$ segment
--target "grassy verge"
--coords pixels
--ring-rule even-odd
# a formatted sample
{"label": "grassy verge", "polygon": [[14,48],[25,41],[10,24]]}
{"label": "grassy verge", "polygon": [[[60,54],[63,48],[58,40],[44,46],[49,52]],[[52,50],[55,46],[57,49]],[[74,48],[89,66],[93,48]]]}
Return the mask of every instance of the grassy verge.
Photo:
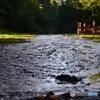
{"label": "grassy verge", "polygon": [[[84,38],[89,39],[95,42],[100,42],[100,35],[90,35],[80,34],[79,37],[80,37]],[[75,33],[71,34],[64,34],[64,36],[66,36],[73,37],[71,36],[75,37],[78,37],[78,35]]]}
{"label": "grassy verge", "polygon": [[32,38],[35,38],[37,36],[35,34],[27,33],[17,33],[4,31],[1,31],[0,34],[0,44],[5,44],[14,43],[18,43],[23,42]]}
{"label": "grassy verge", "polygon": [[84,38],[89,39],[95,42],[100,42],[100,35],[81,35],[79,36]]}
{"label": "grassy verge", "polygon": [[100,82],[100,73],[96,73],[96,74],[90,76],[90,78],[91,80],[96,82]]}
{"label": "grassy verge", "polygon": [[73,37],[71,36],[76,37],[77,37],[77,34],[75,33],[66,33],[68,34],[64,33],[63,35],[67,37]]}

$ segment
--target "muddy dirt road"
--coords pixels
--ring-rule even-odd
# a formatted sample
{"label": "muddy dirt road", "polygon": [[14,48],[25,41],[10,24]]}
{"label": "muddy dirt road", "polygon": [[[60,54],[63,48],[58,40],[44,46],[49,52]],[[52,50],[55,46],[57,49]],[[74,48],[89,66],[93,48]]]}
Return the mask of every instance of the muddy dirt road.
{"label": "muddy dirt road", "polygon": [[[15,100],[28,98],[40,95],[45,95],[48,91],[53,91],[57,94],[58,94],[75,91],[83,92],[86,91],[100,91],[100,82],[94,82],[89,79],[90,75],[93,74],[100,72],[100,43],[92,42],[92,41],[76,37],[65,37],[61,35],[41,35],[29,41],[24,43],[12,44],[0,45],[0,92],[1,98],[6,98],[3,100],[9,100],[9,98],[12,98],[12,100]],[[79,79],[79,81],[73,83],[70,81],[72,77],[73,76],[77,79]],[[66,77],[69,79],[63,81],[56,78],[58,77],[62,77],[62,76],[66,78]]]}

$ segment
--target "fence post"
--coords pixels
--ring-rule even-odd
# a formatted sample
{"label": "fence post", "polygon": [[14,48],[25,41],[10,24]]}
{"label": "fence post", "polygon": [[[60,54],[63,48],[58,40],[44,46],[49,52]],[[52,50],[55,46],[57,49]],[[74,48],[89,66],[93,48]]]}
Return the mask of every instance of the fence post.
{"label": "fence post", "polygon": [[86,21],[83,25],[83,31],[85,34],[86,36]]}
{"label": "fence post", "polygon": [[95,20],[93,20],[93,35],[95,32]]}
{"label": "fence post", "polygon": [[81,31],[81,22],[77,22],[77,34],[78,36]]}

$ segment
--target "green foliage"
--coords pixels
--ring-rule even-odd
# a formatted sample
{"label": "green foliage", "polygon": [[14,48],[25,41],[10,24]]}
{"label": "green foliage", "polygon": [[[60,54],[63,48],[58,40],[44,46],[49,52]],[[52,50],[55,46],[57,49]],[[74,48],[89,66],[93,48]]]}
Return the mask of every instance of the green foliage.
{"label": "green foliage", "polygon": [[60,4],[58,8],[57,12],[58,11],[57,15],[56,22],[57,31],[61,33],[69,33],[76,32],[77,26],[77,22],[79,21],[83,23],[85,22],[92,27],[92,22],[94,18],[96,21],[96,25],[100,25],[100,1],[98,0],[89,0],[91,1],[87,0],[66,0],[66,1],[61,3],[61,6]]}
{"label": "green foliage", "polygon": [[29,39],[34,38],[38,35],[34,34],[28,33],[21,33],[9,32],[8,30],[4,29],[0,29],[0,44],[4,44],[15,43],[19,43],[24,42]]}
{"label": "green foliage", "polygon": [[61,5],[60,5],[58,9],[58,14],[56,20],[57,24],[56,22],[57,26],[57,31],[61,33],[75,32],[76,32],[76,26],[77,28],[76,24],[78,20],[78,14],[77,10],[70,6],[68,6],[65,4]]}
{"label": "green foliage", "polygon": [[[12,31],[21,32],[27,32],[46,33],[56,33],[76,32],[77,25],[77,21],[86,22],[89,24],[91,24],[92,20],[95,19],[96,19],[96,24],[99,25],[100,23],[100,1],[98,0],[65,0],[67,1],[63,0],[0,0],[0,26],[1,28],[5,28]],[[56,2],[60,2],[59,4]],[[40,10],[40,6],[42,7]],[[93,14],[94,16],[91,15]]]}
{"label": "green foliage", "polygon": [[0,5],[3,5],[1,6],[0,7],[0,20],[1,18],[2,22],[0,22],[0,27],[5,27],[10,30],[21,32],[41,32],[39,31],[43,30],[42,25],[39,23],[42,23],[43,15],[38,6],[37,1],[38,0],[33,1],[35,0],[15,0],[17,1],[11,0],[5,0],[7,1],[1,0],[0,3]]}
{"label": "green foliage", "polygon": [[54,0],[39,0],[39,3],[42,4],[43,7],[42,10],[44,13],[44,21],[43,25],[45,30],[45,33],[54,33],[55,29],[55,22],[57,11],[57,7],[58,5],[56,1]]}

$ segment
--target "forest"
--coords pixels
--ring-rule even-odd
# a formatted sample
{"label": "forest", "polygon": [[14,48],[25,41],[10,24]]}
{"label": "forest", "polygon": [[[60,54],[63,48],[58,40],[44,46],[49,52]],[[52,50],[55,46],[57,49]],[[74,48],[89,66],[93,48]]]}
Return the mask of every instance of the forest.
{"label": "forest", "polygon": [[6,29],[10,31],[26,33],[37,33],[42,34],[54,33],[52,34],[61,33],[76,33],[77,27],[77,22],[81,21],[83,23],[85,22],[89,24],[87,25],[92,25],[92,20],[95,19],[96,21],[96,23],[97,27],[100,23],[100,0],[0,0],[0,28],[2,28]]}

